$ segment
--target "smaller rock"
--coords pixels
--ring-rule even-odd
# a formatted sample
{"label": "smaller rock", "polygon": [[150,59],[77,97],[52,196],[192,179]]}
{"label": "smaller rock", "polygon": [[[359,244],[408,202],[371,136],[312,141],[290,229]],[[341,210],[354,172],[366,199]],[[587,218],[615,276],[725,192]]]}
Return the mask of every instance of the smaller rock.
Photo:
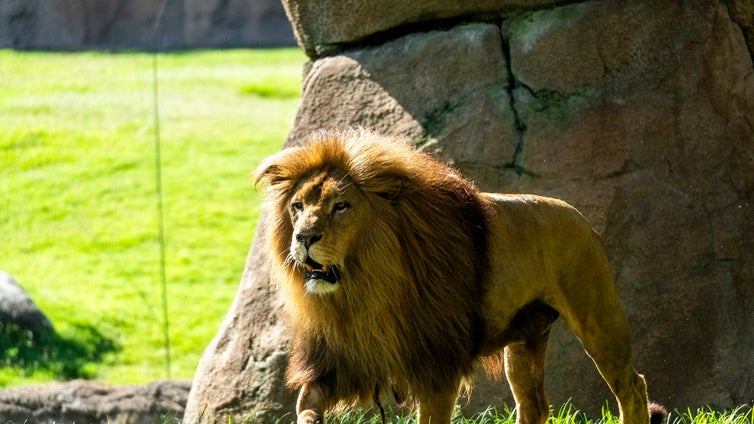
{"label": "smaller rock", "polygon": [[11,326],[17,326],[19,329],[31,331],[37,337],[54,333],[53,325],[43,312],[36,305],[26,292],[15,280],[11,275],[4,271],[0,271],[0,326],[4,327]]}
{"label": "smaller rock", "polygon": [[76,380],[64,383],[49,383],[25,386],[0,391],[0,422],[14,422],[97,423],[111,422],[118,423],[141,424],[165,422],[181,422],[191,382],[178,380],[164,380],[145,385],[116,387],[93,381]]}

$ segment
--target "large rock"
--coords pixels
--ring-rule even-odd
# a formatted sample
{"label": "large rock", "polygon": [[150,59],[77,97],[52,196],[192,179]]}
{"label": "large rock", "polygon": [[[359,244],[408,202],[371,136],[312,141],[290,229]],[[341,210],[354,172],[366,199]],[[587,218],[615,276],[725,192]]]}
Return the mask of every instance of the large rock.
{"label": "large rock", "polygon": [[10,326],[15,330],[30,331],[38,338],[48,336],[55,332],[51,322],[48,318],[37,306],[22,287],[15,281],[11,275],[4,271],[0,271],[0,331],[5,326]]}
{"label": "large rock", "polygon": [[[439,29],[406,34],[406,27],[379,29],[383,43],[359,45],[360,38],[349,39],[347,49],[313,61],[305,81],[300,107],[287,144],[294,144],[304,135],[319,128],[358,125],[412,138],[417,145],[455,164],[485,190],[535,193],[564,198],[584,212],[604,238],[615,268],[617,283],[634,333],[636,365],[648,378],[650,397],[672,408],[729,407],[754,400],[754,369],[741,365],[754,363],[754,233],[752,196],[754,183],[754,69],[742,27],[725,2],[611,1],[579,3],[508,16],[491,22],[450,26],[443,20]],[[249,352],[261,348],[278,355],[288,342],[279,320],[279,302],[270,288],[264,268],[256,268],[254,275],[247,274],[226,323],[202,359],[188,411],[206,409],[208,416],[221,422],[229,411],[259,412],[258,405],[274,405],[266,417],[292,412],[292,396],[281,389],[276,399],[273,388],[283,386],[282,369],[270,372],[270,361],[225,362],[227,358],[249,358]],[[561,323],[554,330],[547,359],[546,390],[553,404],[571,399],[577,407],[596,413],[612,397],[578,342]],[[512,401],[505,384],[490,382],[480,375],[468,410]],[[253,395],[238,387],[206,392],[201,381],[254,381],[253,388],[264,384],[269,395]],[[262,244],[257,238],[252,247],[250,266],[261,263]],[[268,346],[270,334],[282,334],[278,347]],[[339,6],[323,1],[315,2],[326,11]],[[373,8],[358,20],[382,12]],[[316,25],[310,37],[327,30]],[[306,25],[293,22],[298,31]]]}
{"label": "large rock", "polygon": [[[284,10],[278,0],[245,0],[223,1],[188,0],[184,1],[172,0],[159,1],[145,0],[85,1],[69,0],[10,0],[0,2],[0,48],[65,50],[94,48],[117,49],[132,49],[218,47],[253,47],[288,46],[295,43],[290,23],[286,21]],[[155,35],[155,21],[161,16],[159,33]]]}
{"label": "large rock", "polygon": [[85,423],[151,424],[162,422],[180,422],[182,417],[191,383],[187,381],[168,380],[160,381],[143,386],[133,386],[115,387],[92,381],[77,380],[70,382],[33,385],[10,389],[0,390],[0,421],[22,423],[58,423],[62,424]]}

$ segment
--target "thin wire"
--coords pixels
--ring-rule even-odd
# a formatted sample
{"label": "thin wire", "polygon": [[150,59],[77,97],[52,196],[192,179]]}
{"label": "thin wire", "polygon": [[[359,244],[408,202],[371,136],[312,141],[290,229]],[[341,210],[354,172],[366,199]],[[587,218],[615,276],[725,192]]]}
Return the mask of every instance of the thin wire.
{"label": "thin wire", "polygon": [[162,182],[161,146],[159,102],[158,56],[159,46],[159,31],[167,0],[162,0],[156,16],[154,28],[154,47],[152,55],[152,78],[154,141],[156,198],[158,219],[158,236],[159,248],[161,293],[163,321],[162,325],[164,340],[166,375],[170,379],[172,375],[170,340],[170,330],[168,308],[168,302],[166,268],[164,214],[164,200]]}

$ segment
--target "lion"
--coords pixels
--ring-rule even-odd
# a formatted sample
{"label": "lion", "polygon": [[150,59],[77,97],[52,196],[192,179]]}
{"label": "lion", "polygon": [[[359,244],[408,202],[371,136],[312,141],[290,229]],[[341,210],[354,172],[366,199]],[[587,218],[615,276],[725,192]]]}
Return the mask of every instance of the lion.
{"label": "lion", "polygon": [[398,403],[407,400],[417,407],[419,424],[449,423],[460,389],[470,380],[476,363],[498,377],[504,370],[516,403],[517,423],[544,423],[550,411],[543,388],[545,350],[552,323],[561,316],[579,339],[617,399],[623,424],[661,422],[664,410],[648,402],[645,379],[632,367],[630,330],[617,295],[607,254],[599,237],[578,210],[560,200],[537,196],[484,193],[456,170],[405,142],[360,129],[314,133],[301,147],[288,148],[266,159],[254,173],[255,184],[265,187],[266,244],[272,279],[283,295],[291,334],[290,355],[286,376],[286,386],[299,392],[296,408],[298,424],[322,423],[328,409],[380,401],[381,396],[393,394]]}

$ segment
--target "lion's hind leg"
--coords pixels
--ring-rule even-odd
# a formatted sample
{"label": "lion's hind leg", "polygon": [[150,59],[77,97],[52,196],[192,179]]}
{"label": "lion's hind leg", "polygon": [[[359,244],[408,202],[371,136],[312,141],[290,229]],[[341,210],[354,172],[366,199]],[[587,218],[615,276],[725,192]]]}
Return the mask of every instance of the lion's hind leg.
{"label": "lion's hind leg", "polygon": [[[633,369],[630,327],[619,299],[608,258],[605,250],[597,235],[592,231],[590,237],[573,238],[571,242],[559,246],[566,253],[558,277],[557,286],[548,291],[545,301],[557,310],[580,341],[619,403],[621,424],[650,424],[650,416],[647,389],[644,377]],[[653,412],[653,422],[659,417]]]}
{"label": "lion's hind leg", "polygon": [[[559,303],[556,308],[561,314],[570,328],[579,339],[614,395],[619,404],[621,424],[650,424],[648,405],[647,387],[643,376],[637,373],[633,368],[630,329],[614,288],[612,277],[595,277],[596,288],[589,292],[578,293],[571,284],[570,302]],[[609,275],[607,270],[601,275]]]}
{"label": "lion's hind leg", "polygon": [[619,358],[624,356],[617,352],[607,353],[603,351],[597,353],[590,353],[592,359],[618,401],[620,413],[620,424],[649,423],[649,407],[646,383],[644,377],[635,371],[630,361],[623,361]]}

